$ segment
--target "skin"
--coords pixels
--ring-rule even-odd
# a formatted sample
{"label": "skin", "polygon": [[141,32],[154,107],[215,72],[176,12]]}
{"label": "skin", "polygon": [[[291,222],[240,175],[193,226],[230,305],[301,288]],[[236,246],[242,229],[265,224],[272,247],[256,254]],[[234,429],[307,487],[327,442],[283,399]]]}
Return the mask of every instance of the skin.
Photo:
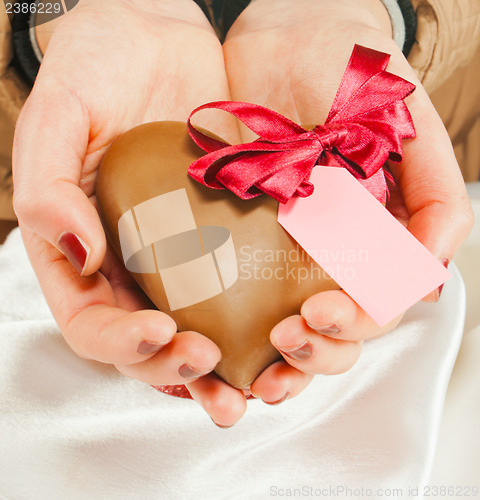
{"label": "skin", "polygon": [[[208,101],[230,99],[253,102],[270,107],[301,124],[324,123],[354,43],[358,43],[392,54],[389,70],[417,84],[417,90],[407,101],[417,129],[417,140],[405,142],[403,163],[392,167],[398,184],[388,208],[440,259],[451,259],[470,229],[474,219],[446,131],[415,75],[392,40],[389,17],[379,0],[256,0],[238,17],[222,47],[199,8],[189,0],[162,1],[84,0],[55,26],[37,81],[18,122],[14,150],[15,205],[27,250],[44,292],[65,339],[79,356],[115,365],[123,374],[154,385],[186,383],[193,397],[217,424],[231,427],[246,411],[245,395],[209,373],[220,359],[219,349],[198,332],[177,332],[174,322],[162,312],[145,309],[147,303],[107,244],[95,208],[94,182],[96,169],[108,145],[121,133],[141,123],[154,120],[185,120],[192,109]],[[284,355],[284,359],[268,367],[251,386],[251,393],[271,404],[299,394],[316,374],[336,374],[347,370],[358,360],[363,340],[389,332],[401,318],[380,329],[343,291],[327,291],[311,297],[303,304],[300,315],[286,318],[272,330],[271,341]],[[203,113],[200,124],[232,142],[252,140],[250,133],[222,113]],[[74,231],[90,250],[81,277],[58,249],[59,236],[65,231]],[[185,362],[203,375],[186,381],[177,371]],[[159,345],[159,351],[143,356],[136,351],[143,340]],[[311,357],[301,360],[292,358],[292,351],[307,344]],[[438,300],[438,291],[431,294],[426,300]],[[333,334],[331,324],[339,328]]]}
{"label": "skin", "polygon": [[[224,44],[225,59],[231,94],[234,100],[252,102],[272,108],[298,123],[324,123],[353,47],[355,43],[391,54],[388,70],[414,83],[418,88],[406,101],[416,127],[416,140],[404,141],[404,161],[400,164],[390,164],[398,185],[392,191],[388,208],[439,260],[450,259],[471,230],[473,217],[463,181],[446,130],[417,77],[391,37],[391,24],[384,6],[377,0],[341,0],[334,2],[326,0],[257,0],[248,7],[231,28]],[[359,355],[358,342],[384,334],[398,324],[400,317],[382,329],[342,291],[329,291],[313,296],[304,303],[301,310],[303,321],[298,318],[287,318],[273,329],[270,340],[278,348],[303,345],[307,341],[311,343],[315,355],[307,361],[300,362],[287,359],[292,379],[305,380],[305,373],[334,373],[331,364],[348,369]],[[252,386],[252,393],[261,393],[268,383],[267,377],[257,379]],[[242,140],[252,140],[251,131],[241,127]],[[436,290],[424,300],[438,301],[440,291]],[[334,324],[339,328],[339,333],[325,332],[324,328]],[[326,345],[326,338],[336,343]],[[358,344],[354,355],[352,343]]]}

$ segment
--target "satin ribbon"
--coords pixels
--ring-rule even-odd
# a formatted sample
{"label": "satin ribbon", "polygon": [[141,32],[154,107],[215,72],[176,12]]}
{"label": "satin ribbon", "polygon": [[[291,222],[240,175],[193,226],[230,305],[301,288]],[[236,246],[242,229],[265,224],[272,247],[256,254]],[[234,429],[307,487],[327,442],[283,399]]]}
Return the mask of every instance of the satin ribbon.
{"label": "satin ribbon", "polygon": [[[191,177],[206,186],[217,189],[228,189],[244,200],[265,193],[284,204],[293,196],[305,197],[312,194],[314,188],[309,179],[313,168],[317,165],[341,166],[345,168],[367,188],[378,200],[384,203],[388,193],[386,178],[393,180],[383,164],[389,159],[395,162],[402,161],[402,139],[415,137],[415,131],[412,119],[404,99],[415,90],[415,85],[385,70],[391,55],[355,45],[327,119],[324,125],[318,125],[312,130],[307,130],[276,112],[261,106],[244,102],[222,101],[208,103],[197,108],[191,114],[187,123],[190,135],[197,145],[208,153],[191,164],[188,171]],[[207,136],[194,127],[191,122],[192,116],[203,109],[219,109],[231,113],[260,137],[255,142],[233,145]]]}

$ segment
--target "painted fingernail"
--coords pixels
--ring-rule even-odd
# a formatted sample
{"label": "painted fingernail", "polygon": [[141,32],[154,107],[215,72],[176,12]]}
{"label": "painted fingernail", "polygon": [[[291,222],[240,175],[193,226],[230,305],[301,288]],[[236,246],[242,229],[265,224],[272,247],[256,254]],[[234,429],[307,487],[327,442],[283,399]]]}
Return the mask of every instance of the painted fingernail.
{"label": "painted fingernail", "polygon": [[75,269],[81,276],[84,270],[90,249],[89,249],[88,245],[73,232],[66,232],[61,235],[58,244],[59,248]]}
{"label": "painted fingernail", "polygon": [[178,370],[179,373],[183,378],[188,379],[196,378],[200,376],[205,375],[210,372],[201,371],[193,368],[189,365],[185,363],[185,364],[181,365]]}
{"label": "painted fingernail", "polygon": [[222,429],[227,429],[233,427],[233,425],[223,425],[216,423],[212,418],[212,422],[218,427]]}
{"label": "painted fingernail", "polygon": [[292,350],[281,349],[281,352],[290,358],[299,361],[303,361],[307,360],[312,356],[313,352],[313,345],[307,341],[299,347]]}
{"label": "painted fingernail", "polygon": [[307,321],[307,325],[312,329],[318,333],[328,335],[334,334],[338,334],[340,332],[340,328],[337,325],[333,324],[321,326],[317,326],[310,324]]}
{"label": "painted fingernail", "polygon": [[165,344],[152,343],[147,341],[142,341],[139,345],[137,351],[140,354],[151,354],[160,350],[164,347]]}
{"label": "painted fingernail", "polygon": [[[443,289],[444,284],[442,284],[438,287],[437,292],[437,301],[439,300]],[[445,268],[448,268],[449,263],[450,263],[449,259],[443,258],[445,259],[441,259],[441,263],[443,264]]]}
{"label": "painted fingernail", "polygon": [[263,402],[269,405],[278,405],[280,404],[289,398],[290,394],[290,392],[287,392],[282,398],[276,401],[272,402],[270,402],[263,400]]}

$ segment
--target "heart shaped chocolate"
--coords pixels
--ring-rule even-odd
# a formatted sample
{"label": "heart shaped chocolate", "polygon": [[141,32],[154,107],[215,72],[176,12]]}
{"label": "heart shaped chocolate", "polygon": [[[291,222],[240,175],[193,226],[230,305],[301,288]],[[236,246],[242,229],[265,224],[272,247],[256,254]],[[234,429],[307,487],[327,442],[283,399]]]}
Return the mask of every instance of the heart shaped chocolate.
{"label": "heart shaped chocolate", "polygon": [[99,169],[96,185],[98,207],[109,241],[139,285],[156,306],[173,317],[180,330],[196,330],[215,342],[223,354],[215,372],[233,387],[247,388],[266,367],[279,358],[279,354],[269,341],[270,330],[280,321],[290,315],[298,314],[303,301],[314,293],[331,289],[338,289],[338,285],[308,256],[276,221],[278,203],[267,195],[246,201],[239,199],[229,191],[210,189],[191,179],[187,173],[188,165],[205,153],[190,139],[185,122],[156,122],[139,126],[120,136],[107,151]]}

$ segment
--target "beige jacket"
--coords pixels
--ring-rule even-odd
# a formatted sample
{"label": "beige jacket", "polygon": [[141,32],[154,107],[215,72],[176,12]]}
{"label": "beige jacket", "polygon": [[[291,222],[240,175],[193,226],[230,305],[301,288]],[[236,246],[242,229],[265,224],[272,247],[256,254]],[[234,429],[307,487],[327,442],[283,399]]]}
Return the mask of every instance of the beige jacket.
{"label": "beige jacket", "polygon": [[[478,80],[480,73],[480,0],[411,0],[417,13],[418,26],[415,44],[409,57],[409,61],[430,94],[448,128],[466,180],[477,180],[480,168],[480,87]],[[11,153],[14,127],[17,117],[29,90],[10,65],[12,57],[10,25],[3,2],[0,2],[0,219],[14,220],[15,216],[12,209]]]}
{"label": "beige jacket", "polygon": [[11,32],[9,20],[5,11],[4,3],[0,1],[0,219],[15,219],[11,203],[13,190],[11,172],[11,154],[13,139],[14,126],[20,110],[30,90],[10,65],[12,57]]}

